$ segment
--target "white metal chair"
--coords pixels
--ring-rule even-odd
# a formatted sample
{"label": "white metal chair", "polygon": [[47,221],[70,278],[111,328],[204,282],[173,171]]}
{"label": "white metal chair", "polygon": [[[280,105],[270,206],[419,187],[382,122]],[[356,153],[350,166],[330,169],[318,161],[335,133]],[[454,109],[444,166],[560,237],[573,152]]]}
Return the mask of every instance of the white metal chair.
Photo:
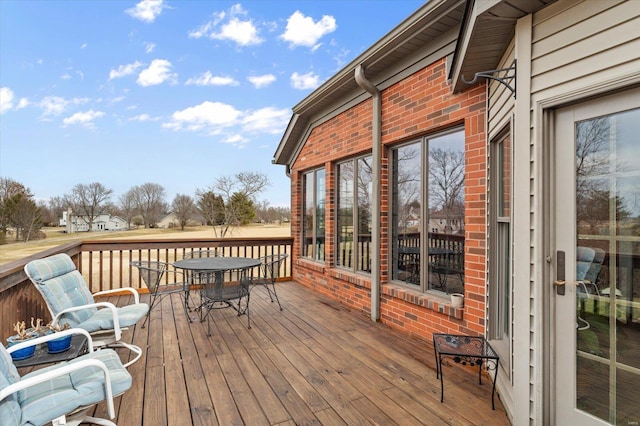
{"label": "white metal chair", "polygon": [[[92,335],[94,345],[98,347],[124,347],[132,351],[136,356],[124,365],[129,366],[140,358],[142,354],[142,348],[122,341],[122,331],[128,327],[133,326],[149,312],[149,304],[139,302],[139,294],[136,289],[129,287],[103,291],[92,294],[83,278],[70,257],[66,254],[58,254],[49,257],[32,261],[26,264],[24,270],[44,299],[51,314],[53,324],[59,324],[62,320],[70,324],[72,328],[83,328]],[[135,301],[131,304],[120,308],[109,302],[96,302],[93,296],[119,293],[123,291],[131,292]]]}
{"label": "white metal chair", "polygon": [[[122,364],[117,353],[110,349],[95,351],[89,334],[83,329],[72,329],[44,336],[14,345],[7,349],[0,344],[0,423],[4,426],[43,425],[51,422],[55,425],[75,425],[87,423],[116,426],[110,420],[92,417],[87,415],[90,408],[99,403],[106,402],[109,418],[114,419],[115,413],[113,398],[127,391],[132,386],[132,377]],[[78,333],[85,334],[88,340],[89,353],[69,361],[36,370],[21,377],[12,361],[11,353],[29,345],[42,343],[65,335]]]}

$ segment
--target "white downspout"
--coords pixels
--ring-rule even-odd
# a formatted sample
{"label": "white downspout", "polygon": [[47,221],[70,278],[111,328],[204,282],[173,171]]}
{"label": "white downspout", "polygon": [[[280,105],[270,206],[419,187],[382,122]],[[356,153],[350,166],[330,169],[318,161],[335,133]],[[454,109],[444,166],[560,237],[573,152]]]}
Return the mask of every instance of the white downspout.
{"label": "white downspout", "polygon": [[373,167],[372,186],[373,190],[372,199],[372,247],[373,251],[371,265],[371,319],[377,322],[380,318],[380,257],[381,253],[380,242],[380,215],[381,207],[380,202],[381,198],[380,194],[381,160],[381,99],[380,92],[376,86],[366,79],[365,74],[365,70],[362,65],[358,65],[355,70],[355,81],[360,87],[372,95],[372,157]]}

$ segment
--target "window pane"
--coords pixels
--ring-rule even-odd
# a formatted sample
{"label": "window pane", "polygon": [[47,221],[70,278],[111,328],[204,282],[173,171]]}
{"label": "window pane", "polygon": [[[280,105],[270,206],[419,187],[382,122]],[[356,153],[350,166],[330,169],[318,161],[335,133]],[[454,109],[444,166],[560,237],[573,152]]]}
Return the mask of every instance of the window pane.
{"label": "window pane", "polygon": [[338,165],[337,169],[338,177],[338,201],[337,230],[338,228],[336,262],[338,266],[353,267],[353,262],[354,248],[353,244],[354,232],[353,222],[354,194],[354,164],[352,160]]}
{"label": "window pane", "polygon": [[357,227],[358,249],[358,261],[356,266],[356,270],[370,272],[371,270],[371,225],[372,218],[371,214],[373,189],[372,184],[372,156],[358,159],[357,164],[357,170],[358,174],[357,183],[358,204],[357,211],[358,229]]}
{"label": "window pane", "polygon": [[428,177],[428,210],[429,220],[428,225],[429,289],[434,289],[450,293],[464,293],[464,222],[465,208],[464,204],[465,168],[464,135],[463,130],[429,140]]}
{"label": "window pane", "polygon": [[304,193],[303,191],[303,209],[304,207],[302,244],[303,256],[310,257],[313,255],[313,245],[314,201],[314,191],[313,193],[314,183],[313,174],[308,173],[303,176]]}
{"label": "window pane", "polygon": [[315,260],[325,260],[325,170],[318,170],[316,173],[316,229]]}
{"label": "window pane", "polygon": [[392,224],[393,244],[393,255],[392,278],[420,286],[419,262],[420,250],[421,196],[421,143],[415,143],[401,147],[394,151],[393,162],[393,220]]}

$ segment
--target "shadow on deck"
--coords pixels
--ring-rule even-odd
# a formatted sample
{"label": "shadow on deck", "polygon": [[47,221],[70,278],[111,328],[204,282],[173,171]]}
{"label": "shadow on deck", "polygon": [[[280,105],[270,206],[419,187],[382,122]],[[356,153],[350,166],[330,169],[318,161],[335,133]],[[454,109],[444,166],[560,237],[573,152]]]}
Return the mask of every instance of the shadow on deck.
{"label": "shadow on deck", "polygon": [[[491,382],[487,376],[480,386],[477,381],[477,371],[457,365],[445,365],[445,401],[440,403],[440,383],[436,376],[432,343],[410,338],[379,323],[374,323],[366,316],[292,282],[278,283],[278,292],[284,309],[281,313],[260,287],[253,290],[251,300],[252,329],[248,330],[245,316],[238,318],[231,309],[213,311],[212,335],[208,337],[205,323],[187,321],[178,296],[174,294],[153,311],[150,324],[127,331],[127,338],[144,349],[143,357],[129,368],[133,378],[133,387],[116,401],[117,423],[121,425],[300,425],[319,424],[332,425],[379,424],[388,425],[439,424],[492,425],[509,424],[502,405],[496,395],[496,411],[491,410]],[[98,416],[107,416],[103,403],[95,409]]]}

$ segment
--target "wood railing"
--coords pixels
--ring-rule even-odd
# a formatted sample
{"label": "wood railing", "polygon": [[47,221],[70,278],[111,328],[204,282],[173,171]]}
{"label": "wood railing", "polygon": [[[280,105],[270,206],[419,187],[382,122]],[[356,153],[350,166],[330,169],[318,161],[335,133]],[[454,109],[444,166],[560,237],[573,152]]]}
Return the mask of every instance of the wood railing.
{"label": "wood railing", "polygon": [[[130,261],[145,260],[157,260],[170,263],[183,258],[185,253],[200,250],[217,249],[222,255],[254,258],[270,254],[289,254],[280,276],[288,280],[291,276],[291,250],[293,243],[293,237],[280,238],[194,239],[116,239],[81,241],[58,246],[16,261],[0,265],[0,338],[3,344],[7,337],[13,334],[12,326],[17,320],[29,322],[31,317],[50,320],[50,316],[42,298],[24,272],[24,267],[29,261],[64,252],[71,257],[93,292],[130,286],[145,291],[139,277],[138,271],[130,265]],[[165,274],[165,282],[170,283],[175,280],[176,274]]]}

